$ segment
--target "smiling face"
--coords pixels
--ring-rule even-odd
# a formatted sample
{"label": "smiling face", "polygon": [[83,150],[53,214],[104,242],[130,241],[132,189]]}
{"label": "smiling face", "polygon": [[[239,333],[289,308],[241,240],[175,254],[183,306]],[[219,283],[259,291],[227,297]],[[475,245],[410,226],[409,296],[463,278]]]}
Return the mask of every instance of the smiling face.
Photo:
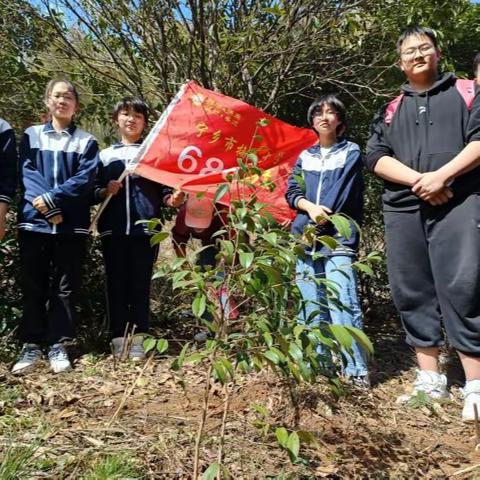
{"label": "smiling face", "polygon": [[131,108],[129,109],[122,109],[118,112],[116,120],[123,142],[132,143],[138,141],[142,135],[144,128],[145,130],[146,122],[143,114]]}
{"label": "smiling face", "polygon": [[440,52],[435,47],[430,38],[425,35],[409,35],[403,42],[401,46],[399,65],[402,70],[410,81],[424,81],[436,76],[438,72],[438,64],[440,57]]}
{"label": "smiling face", "polygon": [[338,117],[337,111],[332,106],[325,102],[322,106],[314,111],[312,117],[312,126],[319,136],[330,137],[336,138],[339,133],[337,129],[342,123]]}
{"label": "smiling face", "polygon": [[78,109],[78,100],[71,86],[67,82],[59,81],[54,83],[50,90],[46,99],[46,104],[53,119],[54,119],[63,123],[70,123],[74,115]]}

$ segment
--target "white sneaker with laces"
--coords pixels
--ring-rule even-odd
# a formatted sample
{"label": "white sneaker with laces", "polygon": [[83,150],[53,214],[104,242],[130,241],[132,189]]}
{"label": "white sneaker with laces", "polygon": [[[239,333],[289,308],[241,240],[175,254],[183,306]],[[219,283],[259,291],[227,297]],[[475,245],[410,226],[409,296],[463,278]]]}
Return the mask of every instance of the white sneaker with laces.
{"label": "white sneaker with laces", "polygon": [[411,393],[402,395],[397,398],[396,403],[406,403],[419,392],[423,392],[432,399],[450,399],[451,395],[447,390],[447,379],[445,375],[433,371],[423,370],[416,370],[417,376]]}
{"label": "white sneaker with laces", "polygon": [[68,371],[72,369],[72,366],[69,360],[68,355],[65,348],[63,344],[58,343],[53,345],[49,348],[48,355],[49,362],[52,369],[55,373],[59,373]]}
{"label": "white sneaker with laces", "polygon": [[43,356],[42,352],[37,344],[29,343],[25,343],[18,359],[11,369],[12,373],[22,373],[28,369],[36,365],[41,360]]}
{"label": "white sneaker with laces", "polygon": [[140,361],[144,359],[145,359],[146,355],[143,345],[144,341],[144,337],[140,335],[138,336],[134,336],[132,340],[132,344],[129,353],[129,359],[135,362],[136,361]]}
{"label": "white sneaker with laces", "polygon": [[475,421],[474,405],[477,405],[477,413],[480,420],[480,380],[467,381],[463,390],[464,398],[464,406],[462,412],[462,420],[465,422],[471,422]]}
{"label": "white sneaker with laces", "polygon": [[123,354],[124,354],[124,347],[125,341],[124,337],[116,337],[111,340],[112,355],[113,354],[116,359],[121,359]]}

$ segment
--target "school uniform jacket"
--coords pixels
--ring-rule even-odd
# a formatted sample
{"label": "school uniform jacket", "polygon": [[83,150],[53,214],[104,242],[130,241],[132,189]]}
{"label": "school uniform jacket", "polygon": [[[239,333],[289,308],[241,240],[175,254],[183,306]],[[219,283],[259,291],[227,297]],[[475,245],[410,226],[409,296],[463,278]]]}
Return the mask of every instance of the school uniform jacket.
{"label": "school uniform jacket", "polygon": [[[300,199],[304,198],[315,204],[325,206],[331,209],[333,213],[342,213],[352,218],[355,222],[360,223],[362,218],[364,185],[362,173],[362,164],[359,146],[346,140],[342,140],[334,145],[326,155],[322,155],[321,149],[318,144],[302,151],[289,178],[286,194],[286,199],[290,207],[298,211],[291,227],[292,234],[302,234],[305,226],[314,223],[306,212],[298,209],[298,203]],[[352,235],[349,239],[341,237],[330,221],[317,227],[317,234],[334,236],[341,246],[334,250],[333,254],[354,254],[358,248],[359,238],[359,233],[356,228],[352,226]],[[332,253],[320,243],[316,242],[311,251],[307,249],[307,253],[314,251],[327,254]]]}
{"label": "school uniform jacket", "polygon": [[17,178],[17,157],[15,136],[13,131],[9,124],[4,120],[0,118],[0,202],[10,204],[15,193]]}
{"label": "school uniform jacket", "polygon": [[[427,91],[418,93],[407,84],[402,87],[404,95],[389,125],[385,123],[386,105],[375,118],[371,127],[371,134],[367,144],[366,167],[372,172],[380,157],[390,156],[421,173],[435,171],[453,159],[469,142],[480,140],[480,96],[477,90],[470,112],[455,85],[456,77],[451,73],[440,74],[434,85]],[[411,191],[411,187],[391,182],[385,181],[383,201],[385,211],[403,211],[416,210],[426,204]],[[457,177],[450,187],[454,194],[454,199],[462,199],[472,193],[480,193],[480,166]]]}
{"label": "school uniform jacket", "polygon": [[[100,237],[108,235],[124,235],[141,236],[150,235],[155,232],[150,232],[146,223],[136,223],[140,220],[149,220],[153,218],[161,217],[161,210],[165,205],[166,197],[172,194],[172,188],[152,181],[135,174],[130,174],[124,179],[122,188],[111,199],[98,221],[98,231]],[[141,144],[127,144],[117,143],[100,152],[100,158],[99,167],[95,190],[95,198],[97,202],[101,201],[100,195],[101,189],[105,188],[110,180],[117,180],[124,171],[127,163],[133,160]]]}
{"label": "school uniform jacket", "polygon": [[[22,230],[55,234],[87,234],[90,222],[90,207],[96,170],[98,165],[98,146],[95,137],[72,124],[61,132],[56,132],[50,123],[30,127],[25,132],[20,145],[20,164],[22,196],[19,207],[19,219],[18,228]],[[49,210],[44,216],[33,207],[32,202],[38,195],[42,197]],[[61,213],[64,221],[56,226],[50,223],[47,219]]]}

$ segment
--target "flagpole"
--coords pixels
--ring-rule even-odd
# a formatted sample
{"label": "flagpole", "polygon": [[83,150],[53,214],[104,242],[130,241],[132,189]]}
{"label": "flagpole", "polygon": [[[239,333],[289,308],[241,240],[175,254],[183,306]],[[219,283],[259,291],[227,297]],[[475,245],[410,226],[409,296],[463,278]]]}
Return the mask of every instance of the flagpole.
{"label": "flagpole", "polygon": [[[119,182],[123,181],[125,177],[133,172],[143,156],[148,150],[155,139],[159,131],[164,125],[170,113],[183,95],[190,81],[186,81],[181,87],[155,124],[143,142],[134,158],[127,164],[124,171],[117,180]],[[113,195],[109,194],[100,206],[91,223],[88,232],[96,234],[97,231],[96,226],[101,215],[110,201]]]}

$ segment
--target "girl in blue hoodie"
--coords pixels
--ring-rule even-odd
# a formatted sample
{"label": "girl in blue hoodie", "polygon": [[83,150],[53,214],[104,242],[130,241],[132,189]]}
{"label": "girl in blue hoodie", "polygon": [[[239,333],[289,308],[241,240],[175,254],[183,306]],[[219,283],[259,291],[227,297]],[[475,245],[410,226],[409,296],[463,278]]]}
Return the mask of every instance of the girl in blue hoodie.
{"label": "girl in blue hoodie", "polygon": [[[363,320],[357,289],[357,280],[352,265],[356,258],[359,240],[359,231],[352,224],[352,235],[348,238],[341,237],[329,219],[330,214],[344,213],[358,223],[361,221],[363,201],[363,185],[361,153],[357,144],[347,141],[344,137],[346,126],[346,108],[335,95],[326,95],[313,102],[308,111],[308,122],[318,135],[318,143],[302,152],[289,179],[286,198],[291,208],[297,210],[297,215],[292,225],[292,233],[303,235],[305,225],[316,225],[316,236],[327,235],[334,237],[338,242],[337,247],[332,250],[316,240],[306,249],[304,257],[297,260],[297,285],[303,298],[300,322],[318,325],[324,322],[362,328]],[[346,363],[343,370],[344,375],[357,385],[368,386],[369,382],[365,357],[359,345],[354,340],[351,354],[344,352]],[[318,279],[329,281],[338,292],[338,300],[341,306],[326,291],[325,282]]]}

